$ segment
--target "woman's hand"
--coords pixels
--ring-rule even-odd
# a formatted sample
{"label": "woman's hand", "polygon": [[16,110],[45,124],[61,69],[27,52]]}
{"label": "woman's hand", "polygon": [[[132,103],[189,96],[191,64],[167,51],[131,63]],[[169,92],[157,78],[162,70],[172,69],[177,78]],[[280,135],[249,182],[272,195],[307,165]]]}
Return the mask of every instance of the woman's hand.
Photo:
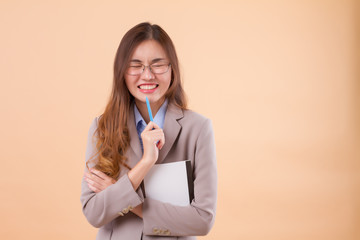
{"label": "woman's hand", "polygon": [[150,121],[144,130],[141,134],[141,136],[143,144],[144,151],[143,158],[144,161],[151,161],[149,162],[154,163],[157,161],[159,153],[159,149],[163,147],[165,143],[165,139],[163,130],[156,124],[155,123]]}
{"label": "woman's hand", "polygon": [[142,206],[143,204],[142,203],[140,204],[131,210],[132,212],[141,218],[142,218]]}
{"label": "woman's hand", "polygon": [[163,130],[157,125],[153,122],[149,122],[149,123],[144,130],[141,135],[143,144],[144,151],[142,159],[127,173],[130,181],[134,189],[137,190],[140,184],[148,172],[158,159],[159,154],[159,150],[163,147],[165,143],[165,139]]}
{"label": "woman's hand", "polygon": [[108,187],[116,182],[114,179],[108,176],[102,172],[93,168],[90,168],[90,172],[86,172],[84,175],[85,179],[88,184],[89,188],[93,191],[97,193],[102,191]]}

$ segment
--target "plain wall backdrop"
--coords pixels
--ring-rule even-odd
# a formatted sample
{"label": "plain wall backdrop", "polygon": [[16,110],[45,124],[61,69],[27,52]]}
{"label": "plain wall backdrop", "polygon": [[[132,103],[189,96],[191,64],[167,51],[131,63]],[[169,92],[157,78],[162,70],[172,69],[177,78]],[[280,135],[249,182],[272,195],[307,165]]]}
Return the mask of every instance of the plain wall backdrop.
{"label": "plain wall backdrop", "polygon": [[185,89],[192,109],[212,119],[215,132],[219,179],[217,219],[210,234],[199,239],[212,239],[277,240],[281,239],[332,240],[360,240],[360,121],[359,22],[360,8],[357,0],[285,0],[157,1],[37,1],[1,0],[0,5],[0,108],[1,114],[0,239],[95,239],[97,230],[90,225],[82,214],[80,200],[80,186],[85,160],[85,149],[88,130],[92,119],[103,111],[111,90],[113,61],[120,40],[127,30],[140,22],[149,21],[163,27],[173,39],[180,60]]}

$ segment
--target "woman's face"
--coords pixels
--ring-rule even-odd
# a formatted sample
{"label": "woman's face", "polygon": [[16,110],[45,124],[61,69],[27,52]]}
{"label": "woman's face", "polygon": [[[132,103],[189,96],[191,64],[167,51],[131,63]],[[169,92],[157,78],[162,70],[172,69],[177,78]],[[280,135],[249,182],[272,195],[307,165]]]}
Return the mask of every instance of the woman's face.
{"label": "woman's face", "polygon": [[151,72],[148,66],[144,70],[140,75],[130,75],[141,71],[143,68],[142,64],[146,66],[150,65],[155,72],[165,68],[170,63],[166,53],[161,45],[156,40],[146,40],[138,45],[135,49],[133,54],[130,59],[130,63],[126,73],[125,74],[125,82],[127,87],[137,102],[146,103],[146,96],[151,103],[158,106],[162,104],[165,99],[165,94],[170,85],[171,77],[171,65],[165,73],[160,74]]}

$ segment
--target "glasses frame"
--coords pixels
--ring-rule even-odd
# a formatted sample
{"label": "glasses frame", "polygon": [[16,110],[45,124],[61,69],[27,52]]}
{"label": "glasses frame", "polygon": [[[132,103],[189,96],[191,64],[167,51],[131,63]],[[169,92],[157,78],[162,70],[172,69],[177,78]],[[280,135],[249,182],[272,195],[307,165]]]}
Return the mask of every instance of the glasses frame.
{"label": "glasses frame", "polygon": [[[145,65],[141,63],[138,63],[143,66],[141,73],[135,74],[129,74],[127,70],[126,72],[126,74],[132,76],[138,76],[144,73],[145,69],[145,68],[149,68],[149,71],[153,74],[155,74],[159,75],[167,73],[169,71],[171,64],[170,62],[167,66],[167,70],[165,72],[161,73],[154,73],[152,70],[151,65],[156,64],[156,63],[151,64],[149,65]],[[128,65],[127,69],[130,67]]]}

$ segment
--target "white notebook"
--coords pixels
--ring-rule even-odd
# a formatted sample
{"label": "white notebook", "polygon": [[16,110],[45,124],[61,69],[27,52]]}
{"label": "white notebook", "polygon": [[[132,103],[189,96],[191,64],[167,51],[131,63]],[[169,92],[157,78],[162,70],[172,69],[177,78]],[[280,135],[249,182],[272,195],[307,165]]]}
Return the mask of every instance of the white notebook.
{"label": "white notebook", "polygon": [[193,198],[193,187],[191,166],[191,162],[188,160],[186,161],[173,162],[171,163],[155,164],[150,170],[144,179],[145,194],[147,198],[155,199],[156,200],[167,203],[180,206],[188,206]]}

